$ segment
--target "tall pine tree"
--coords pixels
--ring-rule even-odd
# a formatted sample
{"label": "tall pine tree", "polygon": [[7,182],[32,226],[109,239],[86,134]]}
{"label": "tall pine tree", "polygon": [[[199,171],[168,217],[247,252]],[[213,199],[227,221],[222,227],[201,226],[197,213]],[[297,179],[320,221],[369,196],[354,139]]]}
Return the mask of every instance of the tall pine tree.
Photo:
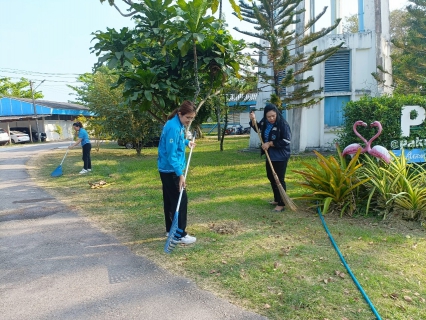
{"label": "tall pine tree", "polygon": [[425,54],[426,48],[426,0],[410,0],[411,4],[406,7],[409,17],[407,23],[405,35],[400,39],[393,39],[392,42],[399,50],[395,53],[391,55],[393,67],[393,77],[396,88],[395,93],[405,94],[414,93],[426,95],[426,58]]}
{"label": "tall pine tree", "polygon": [[[305,20],[300,19],[306,10],[300,6],[303,0],[263,0],[248,2],[240,0],[240,7],[243,20],[254,25],[255,32],[246,31],[237,27],[233,28],[243,34],[259,39],[259,41],[252,44],[260,53],[267,56],[266,63],[259,58],[258,65],[261,84],[260,90],[272,85],[273,91],[270,100],[280,108],[284,107],[288,109],[295,108],[308,107],[318,103],[321,99],[318,95],[324,88],[309,90],[309,84],[315,80],[312,76],[304,76],[306,72],[312,70],[312,67],[324,61],[336,52],[343,44],[323,50],[318,50],[314,46],[311,52],[305,52],[304,47],[329,33],[338,26],[340,19],[335,20],[334,25],[316,32],[310,32],[311,27],[325,14],[327,7],[319,14],[300,28],[300,22]],[[292,87],[285,96],[281,96],[282,88]],[[272,69],[272,73],[267,72]],[[295,26],[299,23],[299,27]]]}

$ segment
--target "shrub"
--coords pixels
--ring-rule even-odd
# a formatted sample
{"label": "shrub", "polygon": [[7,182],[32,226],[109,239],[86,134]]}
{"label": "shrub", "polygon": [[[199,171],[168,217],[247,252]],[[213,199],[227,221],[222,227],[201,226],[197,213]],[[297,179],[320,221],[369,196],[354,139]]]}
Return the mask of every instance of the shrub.
{"label": "shrub", "polygon": [[[401,137],[401,111],[403,106],[408,105],[418,105],[426,108],[426,98],[421,96],[413,95],[408,95],[404,96],[400,95],[388,96],[384,95],[379,97],[372,97],[366,96],[357,101],[351,101],[347,103],[343,109],[344,117],[344,124],[343,129],[338,135],[338,143],[343,147],[355,142],[359,142],[359,138],[354,134],[352,126],[356,121],[361,120],[369,124],[376,120],[381,122],[383,129],[383,133],[374,142],[389,149],[393,149],[391,146],[391,140],[399,140]],[[377,129],[369,127],[359,127],[359,133],[368,140],[375,134]],[[414,134],[410,138],[415,139],[416,137],[426,138],[426,126],[425,123],[417,127]]]}
{"label": "shrub", "polygon": [[307,169],[306,171],[296,170],[294,172],[299,173],[306,180],[299,184],[305,188],[309,189],[313,192],[304,195],[298,199],[305,199],[314,202],[314,206],[318,205],[322,207],[323,214],[326,214],[329,209],[334,210],[339,210],[341,216],[347,209],[350,216],[356,210],[356,198],[354,193],[359,186],[370,180],[370,178],[366,178],[359,180],[356,173],[362,165],[358,161],[360,150],[357,153],[347,165],[337,145],[338,156],[338,160],[332,156],[326,158],[318,152],[314,151],[317,157],[319,168],[306,163],[302,163]]}
{"label": "shrub", "polygon": [[391,151],[392,160],[388,165],[382,161],[378,161],[367,155],[361,157],[365,165],[358,171],[359,179],[371,178],[363,185],[368,195],[368,199],[366,207],[366,214],[372,206],[379,216],[383,216],[383,220],[393,210],[402,210],[404,219],[417,220],[424,220],[426,211],[426,190],[425,185],[426,173],[422,167],[415,163],[407,163],[403,151],[400,157],[396,156]]}

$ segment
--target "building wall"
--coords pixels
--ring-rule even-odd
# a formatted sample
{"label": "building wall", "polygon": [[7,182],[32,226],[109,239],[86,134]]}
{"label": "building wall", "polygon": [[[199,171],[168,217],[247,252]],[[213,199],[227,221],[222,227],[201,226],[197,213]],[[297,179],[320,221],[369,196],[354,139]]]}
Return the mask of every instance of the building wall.
{"label": "building wall", "polygon": [[[74,138],[74,134],[72,126],[73,121],[61,120],[45,120],[44,122],[44,126],[48,141],[67,140],[72,139]],[[62,136],[60,136],[56,131],[55,133],[56,127],[57,125],[61,127],[62,129]]]}
{"label": "building wall", "polygon": [[[45,132],[47,136],[47,141],[69,140],[74,138],[72,126],[73,121],[63,120],[45,120],[41,119],[37,122],[39,122],[39,132]],[[11,127],[30,127],[30,124],[33,130],[37,130],[36,121],[32,120],[33,121],[22,121],[4,122],[0,123],[0,128],[7,130],[8,126]],[[61,126],[62,130],[62,138],[55,132],[56,128],[56,124],[57,125]]]}

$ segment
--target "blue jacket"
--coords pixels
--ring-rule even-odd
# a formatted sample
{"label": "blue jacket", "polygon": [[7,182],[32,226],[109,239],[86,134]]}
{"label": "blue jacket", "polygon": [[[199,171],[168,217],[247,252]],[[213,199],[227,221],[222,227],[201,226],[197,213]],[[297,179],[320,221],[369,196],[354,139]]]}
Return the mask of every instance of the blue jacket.
{"label": "blue jacket", "polygon": [[185,156],[185,147],[189,145],[189,140],[185,140],[185,128],[179,119],[178,114],[176,116],[166,122],[161,135],[158,150],[158,169],[160,172],[169,173],[175,172],[178,177],[183,174],[186,165]]}
{"label": "blue jacket", "polygon": [[[290,158],[290,152],[291,132],[290,127],[287,121],[282,118],[282,121],[276,121],[273,126],[270,132],[268,137],[265,137],[265,131],[267,124],[268,120],[262,117],[261,122],[257,123],[258,128],[261,132],[262,137],[263,141],[273,141],[274,147],[268,149],[268,154],[272,162],[273,161],[283,161]],[[249,125],[256,131],[256,130],[250,119]],[[261,150],[261,156],[265,153],[263,149],[259,149]]]}

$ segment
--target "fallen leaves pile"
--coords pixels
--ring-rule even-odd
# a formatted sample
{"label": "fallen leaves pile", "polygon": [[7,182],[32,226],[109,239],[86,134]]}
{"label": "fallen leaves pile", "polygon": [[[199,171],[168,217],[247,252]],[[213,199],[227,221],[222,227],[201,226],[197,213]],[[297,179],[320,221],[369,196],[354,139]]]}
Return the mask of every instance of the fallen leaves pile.
{"label": "fallen leaves pile", "polygon": [[91,189],[95,189],[102,188],[108,185],[110,185],[106,182],[107,181],[101,180],[97,182],[88,182],[88,185],[89,183]]}

